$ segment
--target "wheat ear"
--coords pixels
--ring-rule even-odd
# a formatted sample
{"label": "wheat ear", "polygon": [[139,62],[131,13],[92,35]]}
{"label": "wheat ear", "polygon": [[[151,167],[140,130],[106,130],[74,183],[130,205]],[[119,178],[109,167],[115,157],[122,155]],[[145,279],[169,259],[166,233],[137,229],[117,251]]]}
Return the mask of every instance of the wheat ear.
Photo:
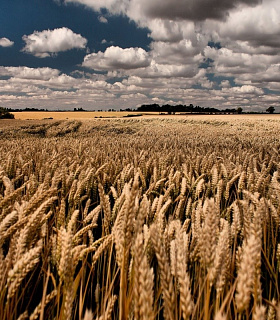
{"label": "wheat ear", "polygon": [[177,271],[179,284],[180,288],[179,287],[180,293],[180,304],[182,311],[183,315],[183,319],[185,320],[189,318],[192,312],[194,305],[192,299],[190,288],[190,280],[189,275],[187,271],[186,261],[187,251],[186,253],[184,244],[185,240],[184,234],[179,232],[177,235],[176,239],[177,249]]}
{"label": "wheat ear", "polygon": [[[34,320],[38,318],[40,314],[42,306],[42,303],[40,302],[37,307],[36,307],[31,315],[30,314],[29,320]],[[53,298],[57,295],[57,290],[53,290],[51,293],[46,296],[44,304],[45,306],[50,303]]]}
{"label": "wheat ear", "polygon": [[26,275],[32,270],[39,261],[40,259],[40,255],[42,248],[42,240],[41,240],[37,243],[36,247],[30,250],[23,255],[17,262],[14,266],[13,269],[8,272],[7,284],[8,290],[8,294],[7,298],[9,299],[12,298],[21,284]]}
{"label": "wheat ear", "polygon": [[249,236],[248,241],[244,245],[240,266],[238,271],[237,286],[237,292],[235,296],[235,299],[238,311],[241,312],[247,309],[249,306],[252,292],[253,293],[255,278],[255,274],[256,264],[258,260],[258,257],[260,253],[259,248],[259,239],[256,239],[255,235],[253,234]]}
{"label": "wheat ear", "polygon": [[173,281],[167,256],[166,252],[164,251],[164,247],[158,233],[158,228],[157,224],[153,224],[150,229],[151,233],[151,238],[155,251],[160,271],[160,277],[163,297],[164,303],[164,314],[165,318],[173,320],[175,316],[175,296],[174,292],[175,292]]}

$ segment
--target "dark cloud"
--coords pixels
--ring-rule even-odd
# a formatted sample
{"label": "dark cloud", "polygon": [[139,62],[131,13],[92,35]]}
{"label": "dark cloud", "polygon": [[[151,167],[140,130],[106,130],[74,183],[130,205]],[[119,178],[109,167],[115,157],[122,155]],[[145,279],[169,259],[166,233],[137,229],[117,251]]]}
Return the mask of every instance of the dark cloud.
{"label": "dark cloud", "polygon": [[203,21],[207,19],[221,20],[225,19],[228,15],[229,11],[233,9],[240,4],[244,4],[250,6],[254,6],[261,3],[261,0],[186,0],[157,0],[151,1],[145,0],[146,4],[144,10],[147,15],[153,18],[159,18],[175,20],[177,19],[197,21]]}

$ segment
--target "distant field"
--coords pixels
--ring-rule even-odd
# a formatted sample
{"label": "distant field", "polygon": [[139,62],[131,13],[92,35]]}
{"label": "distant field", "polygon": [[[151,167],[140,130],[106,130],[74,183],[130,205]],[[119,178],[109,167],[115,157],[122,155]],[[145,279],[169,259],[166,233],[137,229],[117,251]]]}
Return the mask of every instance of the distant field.
{"label": "distant field", "polygon": [[280,119],[280,114],[252,114],[230,115],[212,115],[182,114],[171,115],[165,114],[163,115],[156,112],[145,113],[129,112],[122,112],[116,111],[118,112],[13,112],[15,119],[22,120],[41,120],[49,118],[53,118],[55,120],[80,120],[84,119],[105,118],[121,118],[129,116],[138,115],[142,118],[179,119],[198,119],[202,120],[209,119],[217,120],[244,119],[267,119]]}
{"label": "distant field", "polygon": [[69,120],[78,119],[92,119],[97,117],[110,118],[120,118],[129,115],[134,115],[138,113],[132,112],[13,112],[14,116],[15,114],[15,119],[25,120],[29,119],[40,120],[46,118],[52,118],[56,120],[62,120],[71,119]]}

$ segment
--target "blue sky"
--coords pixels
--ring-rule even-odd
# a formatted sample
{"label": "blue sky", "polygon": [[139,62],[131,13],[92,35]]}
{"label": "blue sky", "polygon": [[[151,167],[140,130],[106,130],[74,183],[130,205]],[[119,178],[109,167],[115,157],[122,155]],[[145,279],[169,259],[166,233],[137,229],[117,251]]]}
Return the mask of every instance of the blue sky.
{"label": "blue sky", "polygon": [[178,103],[217,107],[221,109],[242,107],[246,111],[261,111],[272,105],[280,112],[280,4],[278,0],[152,0],[0,0],[0,106],[15,108],[32,107],[54,109],[72,109],[77,106],[90,110],[135,107],[145,103],[174,104]]}

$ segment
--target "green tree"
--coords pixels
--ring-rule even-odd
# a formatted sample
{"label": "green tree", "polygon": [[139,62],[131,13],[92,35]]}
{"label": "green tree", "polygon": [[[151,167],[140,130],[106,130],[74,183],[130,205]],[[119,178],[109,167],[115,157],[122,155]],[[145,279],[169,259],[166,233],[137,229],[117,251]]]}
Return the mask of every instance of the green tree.
{"label": "green tree", "polygon": [[266,109],[266,112],[270,113],[270,114],[274,113],[275,109],[273,106],[270,106],[270,107]]}
{"label": "green tree", "polygon": [[241,107],[238,107],[236,110],[238,114],[241,114],[243,110]]}
{"label": "green tree", "polygon": [[8,111],[7,109],[0,107],[0,119],[14,119],[14,115],[9,112]]}

